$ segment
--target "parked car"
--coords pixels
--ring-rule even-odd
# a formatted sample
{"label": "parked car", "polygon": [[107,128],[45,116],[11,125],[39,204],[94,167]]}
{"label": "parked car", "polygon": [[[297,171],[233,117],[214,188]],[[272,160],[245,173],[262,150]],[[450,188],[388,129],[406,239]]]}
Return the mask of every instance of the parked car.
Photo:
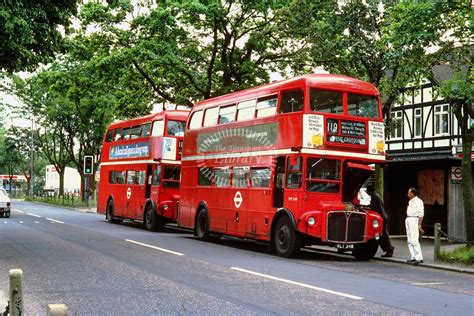
{"label": "parked car", "polygon": [[0,188],[0,217],[6,216],[7,218],[10,217],[11,206],[11,202],[7,192],[4,188]]}

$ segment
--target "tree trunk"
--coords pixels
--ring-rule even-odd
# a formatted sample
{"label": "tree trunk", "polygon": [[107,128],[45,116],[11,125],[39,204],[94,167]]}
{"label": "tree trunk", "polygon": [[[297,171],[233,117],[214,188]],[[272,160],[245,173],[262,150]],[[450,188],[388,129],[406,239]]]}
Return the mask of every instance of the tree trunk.
{"label": "tree trunk", "polygon": [[474,241],[474,212],[473,189],[473,180],[471,156],[472,150],[472,142],[468,136],[462,138],[463,142],[462,146],[463,154],[461,165],[462,165],[462,190],[464,210],[465,223],[466,233],[466,240],[472,244]]}
{"label": "tree trunk", "polygon": [[380,165],[376,164],[375,167],[375,188],[377,192],[378,192],[382,199],[383,201],[384,193],[384,168]]}
{"label": "tree trunk", "polygon": [[58,172],[59,174],[59,195],[62,196],[64,195],[64,179],[65,171],[64,171],[66,167],[64,167],[62,173]]}

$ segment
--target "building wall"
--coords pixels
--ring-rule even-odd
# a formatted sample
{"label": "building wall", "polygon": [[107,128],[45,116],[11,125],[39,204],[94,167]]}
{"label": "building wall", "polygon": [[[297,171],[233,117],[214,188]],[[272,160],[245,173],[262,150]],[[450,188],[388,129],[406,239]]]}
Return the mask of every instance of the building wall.
{"label": "building wall", "polygon": [[448,181],[448,193],[451,198],[449,201],[448,206],[449,210],[448,215],[448,231],[450,235],[463,240],[466,240],[465,222],[463,201],[462,194],[462,187],[461,183],[453,183],[450,178]]}
{"label": "building wall", "polygon": [[[81,188],[81,178],[79,173],[76,168],[66,167],[65,171],[64,180],[64,188],[65,192],[74,192],[79,193]],[[53,191],[59,191],[59,175],[53,165],[46,165],[45,180],[44,190]]]}
{"label": "building wall", "polygon": [[[438,222],[442,224],[442,229],[449,234],[457,237],[464,233],[464,220],[462,210],[462,198],[460,184],[451,184],[451,167],[460,165],[460,160],[455,154],[456,148],[461,145],[460,129],[457,120],[453,114],[449,103],[436,96],[431,83],[427,82],[420,87],[415,88],[407,87],[401,93],[400,103],[393,106],[392,111],[392,117],[400,121],[401,130],[395,135],[389,134],[386,143],[388,158],[385,170],[385,203],[391,218],[390,233],[395,234],[405,234],[405,223],[408,187],[417,187],[420,191],[420,197],[425,201],[425,217],[423,225],[427,234],[432,235],[434,223]],[[416,133],[417,125],[420,127]]]}

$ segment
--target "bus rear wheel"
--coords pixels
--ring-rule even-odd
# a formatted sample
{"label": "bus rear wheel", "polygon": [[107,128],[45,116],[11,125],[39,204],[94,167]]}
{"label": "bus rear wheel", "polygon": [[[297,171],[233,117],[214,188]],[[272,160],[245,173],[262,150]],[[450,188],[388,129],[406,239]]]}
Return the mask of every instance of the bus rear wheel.
{"label": "bus rear wheel", "polygon": [[277,255],[283,257],[288,258],[293,256],[298,253],[301,247],[301,237],[297,233],[293,227],[288,217],[281,217],[278,221],[275,227],[273,234],[273,247],[272,247]]}
{"label": "bus rear wheel", "polygon": [[144,219],[145,224],[145,228],[150,231],[156,231],[158,224],[158,216],[154,210],[154,209],[152,205],[148,205],[145,212],[145,221]]}
{"label": "bus rear wheel", "polygon": [[196,220],[196,226],[195,224],[196,230],[196,234],[199,240],[205,241],[209,240],[209,219],[207,211],[205,209],[201,209],[198,214]]}
{"label": "bus rear wheel", "polygon": [[113,200],[109,200],[109,202],[107,204],[106,216],[106,220],[110,223],[115,223],[116,221],[113,216],[114,214],[114,204]]}
{"label": "bus rear wheel", "polygon": [[355,245],[355,249],[352,252],[353,256],[355,256],[357,260],[365,261],[369,260],[374,257],[378,249],[379,244],[377,240],[375,239],[369,239],[367,243],[363,244],[359,244]]}

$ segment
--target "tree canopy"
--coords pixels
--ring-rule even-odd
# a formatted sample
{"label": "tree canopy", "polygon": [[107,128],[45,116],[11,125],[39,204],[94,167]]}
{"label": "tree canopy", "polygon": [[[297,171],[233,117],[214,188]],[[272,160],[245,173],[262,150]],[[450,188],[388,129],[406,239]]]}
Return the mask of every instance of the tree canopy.
{"label": "tree canopy", "polygon": [[71,16],[77,12],[77,5],[76,0],[61,0],[39,1],[17,0],[5,0],[0,3],[0,43],[0,70],[5,70],[9,72],[20,71],[29,71],[34,70],[39,63],[46,63],[52,60],[56,52],[63,50],[63,38],[58,28],[60,26],[65,26],[69,25]]}

